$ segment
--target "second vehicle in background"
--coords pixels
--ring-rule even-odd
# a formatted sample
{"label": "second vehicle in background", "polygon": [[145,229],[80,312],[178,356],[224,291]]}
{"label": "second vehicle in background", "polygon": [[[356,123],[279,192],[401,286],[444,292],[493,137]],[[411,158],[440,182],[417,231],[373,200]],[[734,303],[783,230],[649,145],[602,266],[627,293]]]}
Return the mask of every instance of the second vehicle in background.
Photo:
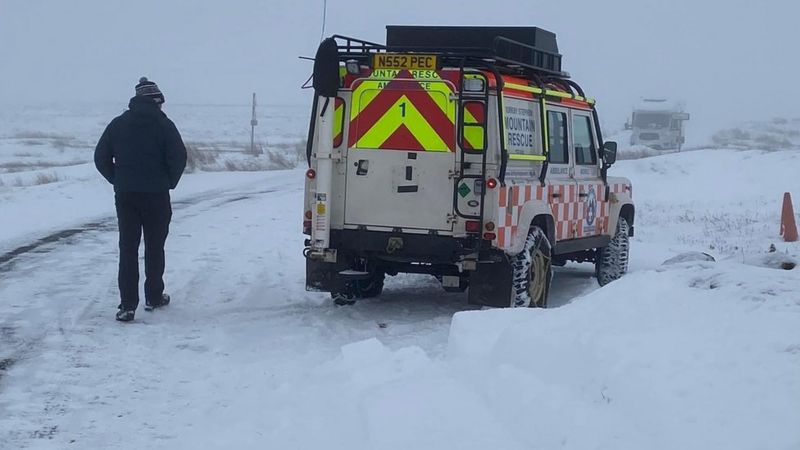
{"label": "second vehicle in background", "polygon": [[684,104],[658,98],[645,98],[634,109],[630,122],[626,123],[626,129],[632,130],[630,145],[643,145],[658,150],[680,150],[685,141],[685,121],[689,120],[689,114],[684,111]]}

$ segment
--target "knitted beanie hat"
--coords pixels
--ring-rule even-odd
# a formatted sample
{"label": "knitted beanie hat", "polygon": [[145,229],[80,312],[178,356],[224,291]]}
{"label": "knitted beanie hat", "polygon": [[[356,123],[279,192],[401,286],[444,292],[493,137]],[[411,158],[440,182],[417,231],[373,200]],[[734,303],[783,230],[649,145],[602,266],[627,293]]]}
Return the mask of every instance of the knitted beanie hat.
{"label": "knitted beanie hat", "polygon": [[150,81],[145,77],[141,77],[138,84],[135,87],[135,91],[137,96],[146,96],[154,99],[158,103],[164,103],[165,99],[163,94],[158,87],[156,83]]}

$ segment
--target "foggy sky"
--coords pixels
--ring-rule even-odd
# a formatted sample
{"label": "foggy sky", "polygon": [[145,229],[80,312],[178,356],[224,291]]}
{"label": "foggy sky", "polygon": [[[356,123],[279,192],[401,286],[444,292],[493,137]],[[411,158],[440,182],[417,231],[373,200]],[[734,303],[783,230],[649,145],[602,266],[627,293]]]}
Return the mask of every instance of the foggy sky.
{"label": "foggy sky", "polygon": [[[800,117],[800,93],[798,51],[800,36],[796,23],[800,7],[797,0],[768,0],[757,2],[738,0],[650,0],[564,1],[514,0],[464,1],[406,0],[402,2],[353,0],[328,0],[326,35],[337,33],[383,42],[386,24],[465,25],[534,25],[556,32],[564,68],[596,99],[605,126],[619,127],[641,96],[667,96],[685,101],[693,123],[714,127],[735,121],[784,116]],[[145,75],[159,84],[169,103],[247,104],[250,93],[257,92],[262,104],[307,104],[309,95],[298,88],[310,73],[312,63],[296,58],[300,55],[313,56],[321,36],[323,0],[262,1],[140,0],[134,2],[110,0],[0,0],[0,105],[127,102],[139,77]]]}

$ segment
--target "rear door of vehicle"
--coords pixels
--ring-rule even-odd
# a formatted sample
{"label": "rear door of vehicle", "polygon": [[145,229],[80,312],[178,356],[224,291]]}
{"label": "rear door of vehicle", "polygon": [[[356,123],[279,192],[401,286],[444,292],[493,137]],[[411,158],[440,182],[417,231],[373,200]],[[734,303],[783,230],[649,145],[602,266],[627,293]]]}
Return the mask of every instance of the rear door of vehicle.
{"label": "rear door of vehicle", "polygon": [[384,77],[374,76],[355,81],[352,88],[352,105],[349,119],[345,207],[345,225],[367,226],[442,231],[452,231],[453,197],[453,182],[451,174],[455,167],[455,120],[457,103],[453,84],[438,77],[434,71],[422,74],[405,70],[395,71],[383,71]]}

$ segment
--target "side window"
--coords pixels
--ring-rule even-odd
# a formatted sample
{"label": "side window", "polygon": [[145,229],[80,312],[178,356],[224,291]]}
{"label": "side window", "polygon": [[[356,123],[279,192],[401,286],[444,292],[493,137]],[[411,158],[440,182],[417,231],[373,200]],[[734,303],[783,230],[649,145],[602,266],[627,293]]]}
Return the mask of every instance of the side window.
{"label": "side window", "polygon": [[596,150],[592,138],[591,121],[590,117],[582,115],[573,115],[573,119],[572,123],[573,129],[573,143],[575,158],[576,165],[597,165],[597,159]]}
{"label": "side window", "polygon": [[549,151],[548,158],[550,163],[555,164],[564,164],[568,162],[567,118],[566,113],[554,111],[548,111],[548,131]]}

